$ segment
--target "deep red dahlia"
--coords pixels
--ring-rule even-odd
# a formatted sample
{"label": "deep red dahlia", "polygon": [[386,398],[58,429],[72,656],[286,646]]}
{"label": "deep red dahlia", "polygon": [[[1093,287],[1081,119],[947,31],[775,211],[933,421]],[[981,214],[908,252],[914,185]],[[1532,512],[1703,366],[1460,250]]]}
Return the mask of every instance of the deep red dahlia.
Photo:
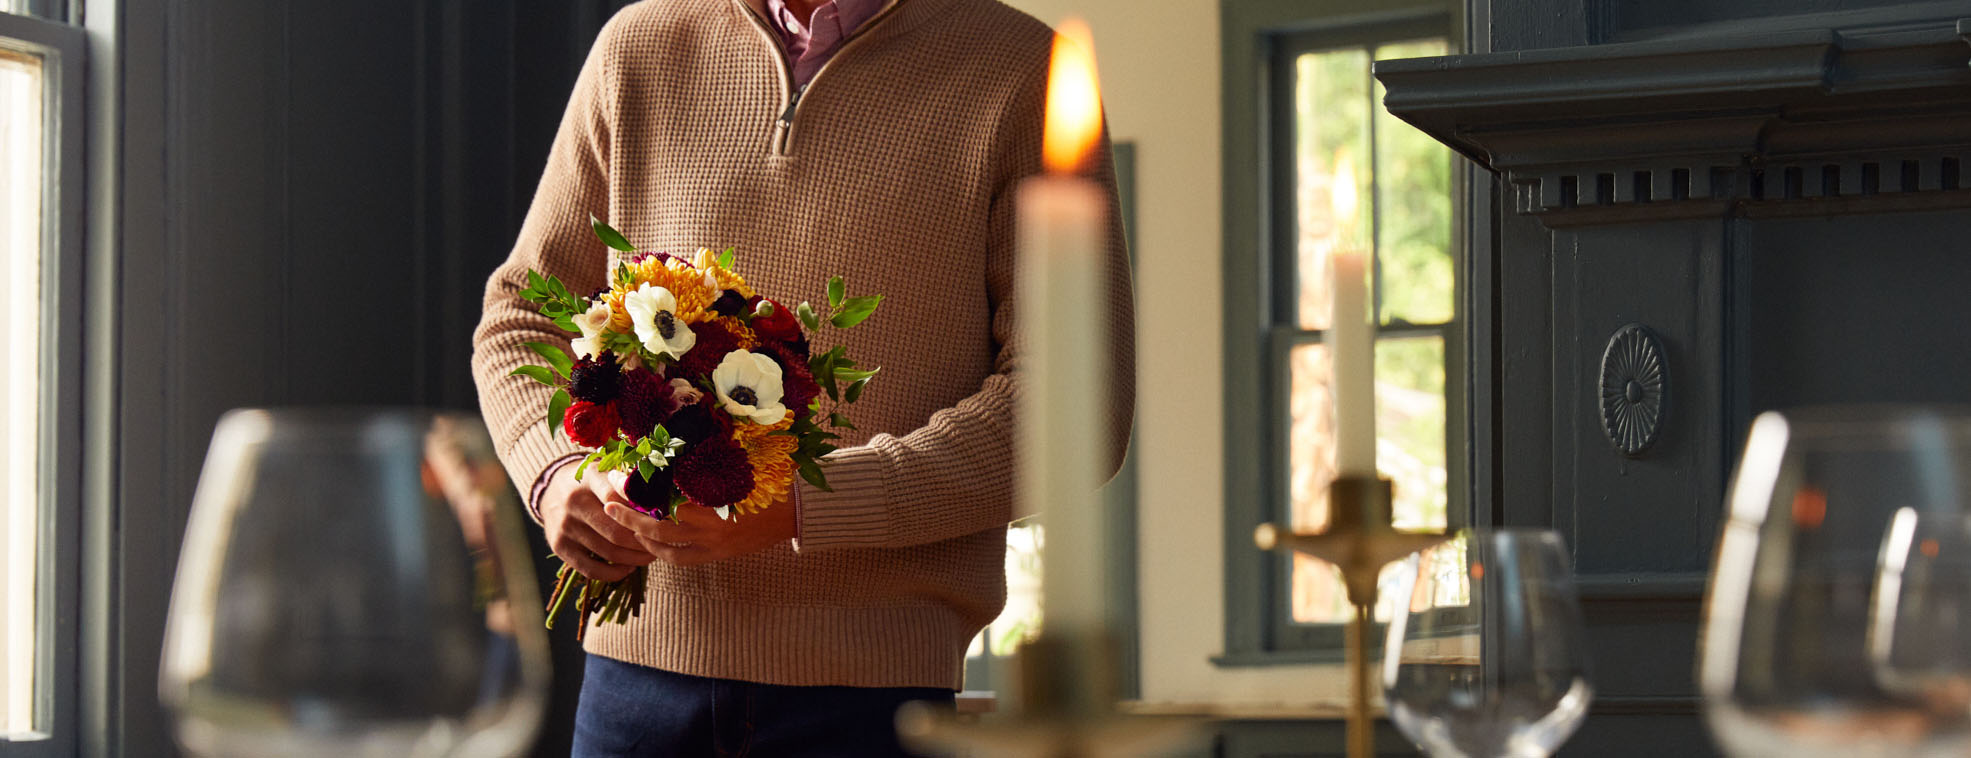
{"label": "deep red dahlia", "polygon": [[622,420],[622,429],[630,439],[640,439],[647,436],[675,410],[670,384],[661,375],[646,368],[640,368],[623,373],[621,393],[616,403]]}
{"label": "deep red dahlia", "polygon": [[726,506],[744,499],[753,489],[752,469],[743,450],[727,438],[718,437],[688,447],[671,463],[673,482],[679,491],[697,503],[711,507]]}
{"label": "deep red dahlia", "polygon": [[690,325],[696,336],[696,343],[678,363],[678,368],[687,379],[695,383],[707,378],[728,353],[739,348],[739,335],[735,334],[728,322],[722,319],[714,319]]}
{"label": "deep red dahlia", "polygon": [[563,422],[564,431],[570,440],[585,447],[600,447],[616,436],[620,423],[620,418],[614,403],[595,403],[577,399],[566,411]]}

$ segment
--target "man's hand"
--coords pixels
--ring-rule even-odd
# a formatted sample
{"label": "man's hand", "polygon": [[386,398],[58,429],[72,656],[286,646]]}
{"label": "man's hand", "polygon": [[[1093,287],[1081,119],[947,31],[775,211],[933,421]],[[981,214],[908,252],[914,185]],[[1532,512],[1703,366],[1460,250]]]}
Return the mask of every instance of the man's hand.
{"label": "man's hand", "polygon": [[624,527],[634,531],[644,549],[658,558],[678,566],[695,566],[765,550],[797,536],[797,523],[792,505],[784,499],[755,514],[735,515],[731,521],[721,519],[712,509],[699,506],[684,506],[679,508],[676,521],[656,518],[627,507],[620,500],[606,504],[606,514]]}
{"label": "man's hand", "polygon": [[562,466],[552,477],[540,503],[548,544],[561,560],[589,578],[605,581],[615,581],[626,577],[638,567],[652,562],[656,558],[643,547],[636,534],[605,514],[604,503],[628,503],[621,491],[611,486],[610,478],[591,471],[581,482],[574,478],[575,464]]}

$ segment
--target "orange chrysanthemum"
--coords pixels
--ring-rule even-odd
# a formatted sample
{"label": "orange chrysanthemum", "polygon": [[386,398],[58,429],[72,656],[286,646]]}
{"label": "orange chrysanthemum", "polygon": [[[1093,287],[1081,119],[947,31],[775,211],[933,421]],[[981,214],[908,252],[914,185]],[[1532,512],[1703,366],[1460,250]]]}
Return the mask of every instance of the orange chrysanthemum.
{"label": "orange chrysanthemum", "polygon": [[774,503],[788,497],[795,466],[789,456],[798,448],[798,441],[794,436],[773,433],[791,428],[791,417],[773,425],[746,423],[735,424],[733,438],[745,452],[747,460],[753,471],[753,490],[733,506],[738,513],[745,514],[757,513]]}

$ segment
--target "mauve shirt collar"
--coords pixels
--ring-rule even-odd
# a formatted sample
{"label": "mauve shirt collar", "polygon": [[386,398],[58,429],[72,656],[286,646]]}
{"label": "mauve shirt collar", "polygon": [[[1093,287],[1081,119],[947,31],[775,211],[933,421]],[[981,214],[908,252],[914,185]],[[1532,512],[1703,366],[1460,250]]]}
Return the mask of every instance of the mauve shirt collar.
{"label": "mauve shirt collar", "polygon": [[768,14],[785,43],[791,61],[796,86],[805,86],[848,37],[877,14],[891,0],[835,0],[817,7],[808,24],[801,24],[784,0],[766,0]]}

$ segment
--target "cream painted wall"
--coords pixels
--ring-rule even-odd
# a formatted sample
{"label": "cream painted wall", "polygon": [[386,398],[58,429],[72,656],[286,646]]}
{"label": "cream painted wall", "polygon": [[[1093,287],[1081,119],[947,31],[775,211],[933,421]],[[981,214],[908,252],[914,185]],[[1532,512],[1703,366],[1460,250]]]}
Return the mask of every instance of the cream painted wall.
{"label": "cream painted wall", "polygon": [[1291,708],[1334,700],[1346,685],[1335,667],[1217,668],[1208,659],[1222,651],[1224,618],[1221,333],[1221,145],[1219,0],[1005,0],[1052,25],[1073,13],[1091,24],[1112,137],[1137,143],[1137,278],[1141,500],[1140,527],[1143,699],[1155,703]]}

